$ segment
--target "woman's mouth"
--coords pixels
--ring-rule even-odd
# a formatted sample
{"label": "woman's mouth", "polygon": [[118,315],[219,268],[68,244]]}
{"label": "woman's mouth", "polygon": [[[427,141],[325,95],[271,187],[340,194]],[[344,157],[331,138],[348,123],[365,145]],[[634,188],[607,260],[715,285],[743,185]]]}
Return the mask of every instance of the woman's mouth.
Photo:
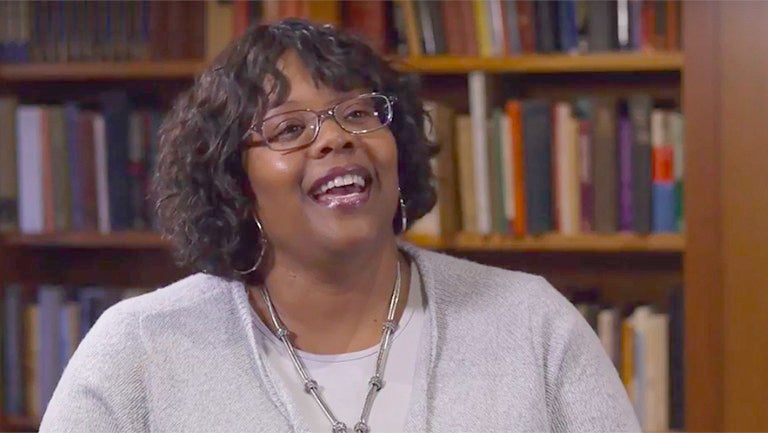
{"label": "woman's mouth", "polygon": [[316,203],[331,209],[355,209],[367,202],[370,196],[372,177],[368,171],[359,166],[347,167],[349,168],[334,169],[330,170],[327,175],[314,182],[309,194]]}

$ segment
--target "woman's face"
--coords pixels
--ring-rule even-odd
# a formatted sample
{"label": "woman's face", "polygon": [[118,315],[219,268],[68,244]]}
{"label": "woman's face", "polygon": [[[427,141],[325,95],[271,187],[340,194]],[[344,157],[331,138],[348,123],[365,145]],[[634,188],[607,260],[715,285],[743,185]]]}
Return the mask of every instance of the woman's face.
{"label": "woman's face", "polygon": [[[332,117],[324,120],[314,141],[308,146],[289,151],[275,151],[264,145],[250,147],[244,157],[245,168],[257,202],[256,214],[261,221],[270,244],[277,254],[283,253],[309,255],[320,253],[349,251],[393,237],[392,222],[398,202],[397,153],[395,139],[388,126],[366,134],[354,135],[344,131]],[[315,82],[295,52],[289,50],[282,58],[282,71],[290,83],[290,92],[284,104],[269,109],[264,118],[294,110],[309,109],[323,112],[343,100],[371,91],[367,88],[349,92],[339,92]],[[255,138],[264,138],[257,134]]]}

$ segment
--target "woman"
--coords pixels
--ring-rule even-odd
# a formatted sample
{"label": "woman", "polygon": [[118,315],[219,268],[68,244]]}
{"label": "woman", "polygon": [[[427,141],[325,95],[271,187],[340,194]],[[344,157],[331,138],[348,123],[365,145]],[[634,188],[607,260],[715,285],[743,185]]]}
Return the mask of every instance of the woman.
{"label": "woman", "polygon": [[176,103],[162,128],[159,164],[155,182],[160,224],[177,248],[180,260],[201,272],[145,296],[124,301],[106,312],[86,337],[67,368],[45,414],[40,431],[220,431],[235,432],[334,431],[635,431],[640,430],[622,385],[593,332],[569,302],[540,277],[478,265],[398,242],[396,236],[435,205],[428,164],[434,148],[424,136],[424,112],[413,85],[361,42],[330,27],[316,27],[303,21],[292,20],[253,28],[224,52]]}

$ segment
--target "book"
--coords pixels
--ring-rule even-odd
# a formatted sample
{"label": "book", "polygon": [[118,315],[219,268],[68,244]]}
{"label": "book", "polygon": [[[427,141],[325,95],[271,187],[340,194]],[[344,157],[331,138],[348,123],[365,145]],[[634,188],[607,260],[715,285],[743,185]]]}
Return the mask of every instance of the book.
{"label": "book", "polygon": [[[0,124],[7,126],[0,128],[0,231],[15,230],[18,226],[18,193],[17,170],[17,141],[15,120],[18,103],[16,98],[2,96],[0,100]],[[8,3],[5,7],[10,8],[12,4]]]}
{"label": "book", "polygon": [[602,233],[614,233],[617,229],[618,194],[616,132],[616,100],[609,97],[595,97],[593,100],[594,120],[593,151],[592,157],[594,172],[594,231]]}
{"label": "book", "polygon": [[580,213],[580,230],[583,232],[591,232],[594,227],[594,183],[593,179],[594,169],[592,161],[594,151],[593,148],[593,112],[591,98],[577,98],[574,104],[574,113],[577,122],[578,146]]}
{"label": "book", "polygon": [[476,197],[475,192],[474,160],[472,134],[472,118],[468,115],[458,115],[456,119],[456,129],[455,133],[458,161],[458,172],[461,212],[461,227],[464,232],[478,232]]}
{"label": "book", "polygon": [[533,99],[522,102],[521,107],[523,131],[525,189],[526,220],[528,233],[536,235],[551,231],[553,227],[552,196],[552,185],[551,181],[552,161],[551,155],[552,149],[552,124],[550,102],[543,99]]}
{"label": "book", "polygon": [[489,103],[488,99],[489,91],[488,77],[484,72],[471,71],[468,78],[469,92],[469,105],[472,124],[473,160],[474,178],[474,188],[477,222],[477,232],[481,234],[492,233],[492,215],[489,178],[489,154],[488,117]]}
{"label": "book", "polygon": [[631,124],[633,140],[632,145],[632,190],[633,206],[632,227],[635,233],[649,233],[651,229],[652,195],[651,191],[652,179],[651,123],[650,118],[652,107],[652,101],[649,95],[633,95],[628,98],[628,111]]}
{"label": "book", "polygon": [[21,232],[29,234],[42,233],[44,229],[43,194],[43,180],[41,174],[43,170],[42,151],[43,142],[42,131],[42,124],[43,108],[39,106],[20,105],[17,110],[16,120],[18,165],[19,205],[19,228]]}

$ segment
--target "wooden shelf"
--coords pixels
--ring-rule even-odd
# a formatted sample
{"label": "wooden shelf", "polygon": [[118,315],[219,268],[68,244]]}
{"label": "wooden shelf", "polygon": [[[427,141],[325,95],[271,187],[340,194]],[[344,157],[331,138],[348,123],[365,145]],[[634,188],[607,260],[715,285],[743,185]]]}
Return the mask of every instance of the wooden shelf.
{"label": "wooden shelf", "polygon": [[[431,74],[461,74],[473,71],[484,71],[494,73],[556,73],[680,71],[683,67],[683,55],[678,52],[656,52],[650,53],[636,52],[617,53],[577,54],[536,54],[499,58],[441,56],[429,56],[395,59],[394,63],[400,70]],[[140,80],[163,79],[190,79],[205,67],[204,60],[181,60],[157,62],[104,62],[68,63],[0,64],[0,82],[86,81],[91,80]]]}
{"label": "wooden shelf", "polygon": [[[528,251],[551,252],[657,252],[680,253],[684,251],[684,236],[677,234],[655,234],[644,236],[633,234],[615,234],[611,235],[589,234],[574,236],[564,236],[557,234],[550,234],[534,237],[517,238],[500,235],[481,235],[465,233],[460,233],[450,237],[439,238],[417,235],[406,235],[405,239],[423,247],[437,250],[474,251]],[[10,234],[4,236],[2,243],[8,247],[73,248],[92,249],[104,248],[115,249],[161,249],[170,247],[170,243],[153,232],[128,231],[105,234],[94,232],[76,232],[32,235]]]}
{"label": "wooden shelf", "polygon": [[518,238],[496,234],[490,235],[482,235],[466,233],[458,233],[450,239],[443,239],[420,236],[406,236],[408,240],[428,248],[443,249],[470,252],[476,251],[565,252],[617,252],[684,253],[685,243],[684,236],[679,234],[661,234],[641,235],[625,233],[604,235],[600,234],[586,234],[574,236],[565,236],[558,234],[549,234],[533,237]]}
{"label": "wooden shelf", "polygon": [[96,249],[100,248],[119,249],[152,249],[169,248],[171,244],[154,232],[142,231],[125,231],[106,234],[95,232],[72,232],[28,235],[24,234],[7,234],[2,237],[2,243],[7,247],[44,247],[69,248]]}
{"label": "wooden shelf", "polygon": [[471,58],[444,56],[406,58],[399,61],[401,69],[415,72],[440,74],[465,73],[472,71],[483,71],[495,73],[571,73],[594,72],[627,72],[682,71],[684,63],[683,56],[680,52],[619,52],[615,53],[573,54],[534,54],[503,58]]}
{"label": "wooden shelf", "polygon": [[190,79],[203,68],[204,62],[200,60],[181,60],[173,61],[153,62],[149,61],[139,62],[99,62],[77,63],[43,63],[21,64],[0,64],[0,82],[80,81],[99,80],[139,80],[162,79]]}
{"label": "wooden shelf", "polygon": [[6,418],[0,418],[0,431],[5,432],[26,432],[37,431],[39,427],[39,422],[40,421],[36,422],[28,418],[20,417],[10,417]]}

